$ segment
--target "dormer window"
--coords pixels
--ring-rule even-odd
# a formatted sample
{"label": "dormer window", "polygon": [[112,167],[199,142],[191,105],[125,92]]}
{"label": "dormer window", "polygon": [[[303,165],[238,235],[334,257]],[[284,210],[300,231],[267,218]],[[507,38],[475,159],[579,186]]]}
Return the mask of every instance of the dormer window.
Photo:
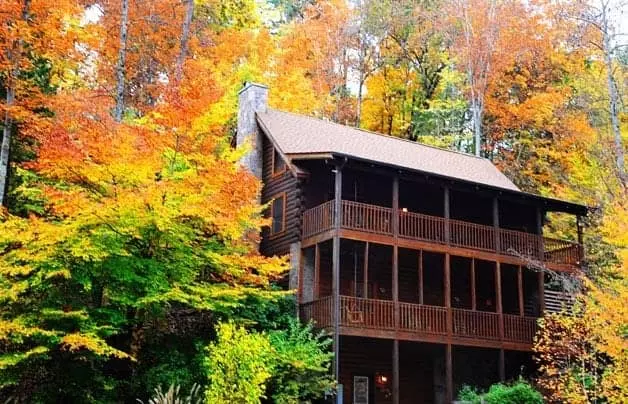
{"label": "dormer window", "polygon": [[279,152],[275,149],[274,148],[273,155],[272,163],[273,171],[273,176],[281,174],[286,171],[286,164]]}

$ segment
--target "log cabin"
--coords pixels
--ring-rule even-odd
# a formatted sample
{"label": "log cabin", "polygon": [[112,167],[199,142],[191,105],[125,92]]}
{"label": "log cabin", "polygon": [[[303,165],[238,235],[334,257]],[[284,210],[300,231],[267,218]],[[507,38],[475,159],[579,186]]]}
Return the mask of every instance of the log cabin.
{"label": "log cabin", "polygon": [[[549,307],[556,307],[556,293],[549,291],[547,271],[572,273],[583,261],[581,217],[587,214],[586,206],[523,192],[487,159],[428,146],[322,120],[267,108],[268,87],[248,82],[240,92],[236,144],[247,144],[248,152],[241,162],[262,181],[261,202],[268,205],[271,224],[263,230],[260,248],[264,255],[289,255],[290,269],[287,286],[296,290],[300,318],[328,331],[333,338],[334,359],[333,372],[340,385],[334,401],[353,404],[451,403],[462,384],[484,387],[501,380],[507,380],[535,371],[531,351],[538,319]],[[567,215],[575,225],[573,241],[546,237],[543,232],[550,215]]]}

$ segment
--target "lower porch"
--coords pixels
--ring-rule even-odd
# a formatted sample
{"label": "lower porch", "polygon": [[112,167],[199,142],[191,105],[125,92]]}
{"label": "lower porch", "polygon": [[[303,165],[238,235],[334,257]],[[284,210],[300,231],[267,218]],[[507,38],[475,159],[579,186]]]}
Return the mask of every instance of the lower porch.
{"label": "lower porch", "polygon": [[[445,403],[448,399],[448,366],[451,373],[451,397],[455,398],[464,384],[484,388],[503,379],[508,380],[515,379],[521,375],[528,376],[535,371],[530,352],[515,351],[470,347],[432,343],[423,343],[348,336],[340,336],[339,381],[343,387],[343,403],[365,404],[420,403]],[[500,363],[503,359],[504,374],[500,376]],[[452,362],[448,365],[448,348]],[[399,352],[395,356],[395,348]]]}

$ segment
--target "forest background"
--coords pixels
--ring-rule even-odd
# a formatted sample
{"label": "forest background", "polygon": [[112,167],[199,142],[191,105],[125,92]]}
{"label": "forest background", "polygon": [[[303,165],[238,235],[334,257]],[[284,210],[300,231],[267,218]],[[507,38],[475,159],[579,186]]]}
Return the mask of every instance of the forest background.
{"label": "forest background", "polygon": [[[537,383],[548,399],[567,402],[628,401],[628,177],[625,156],[628,139],[628,52],[625,25],[627,6],[622,0],[317,0],[57,0],[5,0],[0,5],[0,81],[2,141],[0,151],[0,396],[27,401],[105,402],[146,398],[155,387],[177,383],[188,389],[199,382],[214,402],[229,389],[221,384],[230,372],[215,372],[222,358],[247,357],[251,382],[242,399],[294,400],[316,397],[329,390],[327,341],[292,320],[292,298],[274,286],[286,271],[285,259],[261,257],[255,250],[260,227],[267,224],[255,199],[261,185],[237,164],[244,151],[233,149],[237,92],[246,80],[269,85],[271,106],[424,143],[480,155],[490,159],[523,190],[583,203],[591,207],[585,230],[586,263],[572,291],[578,296],[577,316],[556,315],[545,318],[536,349],[541,372]],[[561,217],[550,217],[549,231],[567,239],[574,224]],[[235,341],[235,352],[220,344],[221,337]],[[258,352],[267,352],[265,367],[254,361]]]}

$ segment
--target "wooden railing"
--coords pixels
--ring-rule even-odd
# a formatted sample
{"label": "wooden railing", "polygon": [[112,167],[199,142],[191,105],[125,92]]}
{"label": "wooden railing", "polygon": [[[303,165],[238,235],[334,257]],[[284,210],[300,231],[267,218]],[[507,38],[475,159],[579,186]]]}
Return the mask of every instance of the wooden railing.
{"label": "wooden railing", "polygon": [[[357,298],[348,296],[340,296],[340,326],[353,328],[374,330],[391,331],[395,330],[423,335],[447,335],[449,329],[453,337],[498,341],[501,340],[500,333],[500,322],[503,321],[504,334],[503,341],[517,343],[532,344],[536,329],[536,318],[479,311],[468,310],[374,299]],[[303,321],[313,320],[319,328],[333,327],[333,299],[329,296],[312,302],[300,304],[300,314]],[[448,318],[451,318],[451,327],[448,327]],[[394,315],[398,310],[398,316]]]}
{"label": "wooden railing", "polygon": [[399,329],[403,331],[412,331],[430,334],[439,334],[443,335],[447,333],[447,309],[443,307],[404,303],[399,302]]}
{"label": "wooden railing", "polygon": [[341,296],[340,325],[355,326],[363,328],[372,328],[386,330],[395,330],[394,310],[395,310],[394,302],[385,300],[369,299],[356,298],[345,296]]}
{"label": "wooden railing", "polygon": [[475,311],[459,309],[451,309],[453,320],[453,334],[457,336],[475,338],[479,338],[495,340],[499,340],[499,314],[495,313]]}
{"label": "wooden railing", "polygon": [[537,330],[537,319],[533,317],[522,317],[522,316],[503,314],[504,328],[504,339],[509,341],[527,343],[532,342]]}
{"label": "wooden railing", "polygon": [[510,255],[517,255],[530,257],[539,260],[543,260],[543,238],[537,235],[523,232],[504,229],[498,229],[499,235],[499,242],[500,252]]}
{"label": "wooden railing", "polygon": [[304,212],[302,221],[303,237],[310,237],[333,228],[334,208],[334,201],[332,200],[315,207]]}
{"label": "wooden railing", "polygon": [[400,212],[400,223],[399,234],[406,238],[436,242],[441,243],[445,243],[445,221],[443,218],[425,215],[409,212]]}
{"label": "wooden railing", "polygon": [[575,265],[579,264],[581,253],[581,246],[577,244],[562,240],[550,238],[544,238],[544,244],[545,248],[544,253],[544,260],[550,262],[557,262]]}
{"label": "wooden railing", "polygon": [[342,201],[342,219],[341,224],[343,228],[381,234],[392,234],[392,209],[384,207],[349,201]]}
{"label": "wooden railing", "polygon": [[467,222],[455,220],[449,220],[450,229],[449,234],[450,234],[451,244],[461,247],[468,247],[481,250],[494,251],[495,249],[495,245],[494,228],[489,226],[485,226]]}
{"label": "wooden railing", "polygon": [[[401,211],[399,215],[399,236],[404,238],[431,242],[478,250],[489,251],[559,264],[579,265],[581,258],[580,246],[576,243],[544,237],[529,233],[498,228],[497,235],[494,227],[428,215]],[[350,201],[342,201],[341,218],[341,228],[379,234],[392,235],[393,229],[393,210],[390,208]],[[303,237],[309,237],[333,228],[333,201],[329,201],[306,211],[303,216]]]}
{"label": "wooden railing", "polygon": [[333,326],[333,315],[332,311],[333,307],[333,300],[331,296],[327,296],[317,300],[300,304],[299,309],[300,319],[304,322],[313,321],[320,328],[324,328]]}

